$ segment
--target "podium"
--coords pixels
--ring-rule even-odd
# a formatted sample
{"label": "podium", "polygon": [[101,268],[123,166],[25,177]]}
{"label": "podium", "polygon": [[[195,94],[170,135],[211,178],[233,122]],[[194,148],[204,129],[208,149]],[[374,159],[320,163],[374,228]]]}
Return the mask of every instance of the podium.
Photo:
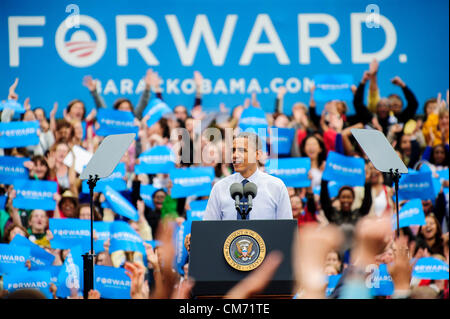
{"label": "podium", "polygon": [[217,297],[225,295],[232,287],[256,269],[264,260],[265,256],[273,250],[277,250],[283,253],[283,260],[265,290],[261,293],[261,297],[268,296],[291,297],[293,293],[294,276],[292,265],[292,247],[295,233],[297,229],[297,220],[234,220],[232,221],[193,221],[191,231],[191,240],[189,270],[189,275],[194,278],[195,284],[192,292],[195,297]]}

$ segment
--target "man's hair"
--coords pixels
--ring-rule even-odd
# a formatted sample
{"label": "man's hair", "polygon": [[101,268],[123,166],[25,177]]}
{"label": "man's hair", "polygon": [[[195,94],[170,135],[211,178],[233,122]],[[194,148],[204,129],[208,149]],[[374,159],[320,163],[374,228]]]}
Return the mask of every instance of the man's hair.
{"label": "man's hair", "polygon": [[236,136],[236,140],[238,138],[245,138],[248,140],[253,142],[255,146],[255,149],[258,151],[262,150],[262,141],[260,137],[255,133],[251,132],[241,132]]}

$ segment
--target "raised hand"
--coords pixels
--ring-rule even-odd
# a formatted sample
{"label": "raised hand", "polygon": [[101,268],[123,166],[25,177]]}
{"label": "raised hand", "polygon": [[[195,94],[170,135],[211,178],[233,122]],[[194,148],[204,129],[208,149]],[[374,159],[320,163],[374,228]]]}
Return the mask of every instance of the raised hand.
{"label": "raised hand", "polygon": [[393,84],[398,86],[404,88],[406,85],[399,76],[395,76],[391,81]]}
{"label": "raised hand", "polygon": [[203,81],[203,77],[199,71],[194,71],[194,80],[196,87],[197,92],[200,93],[201,93]]}
{"label": "raised hand", "polygon": [[89,91],[93,91],[96,90],[97,86],[97,80],[95,80],[89,75],[83,77],[83,85],[89,89]]}
{"label": "raised hand", "polygon": [[369,72],[371,76],[373,76],[377,74],[379,67],[379,63],[375,57],[370,64],[369,67]]}
{"label": "raised hand", "polygon": [[19,80],[19,78],[16,78],[14,82],[9,88],[8,100],[9,99],[18,100],[18,95],[16,94],[15,90],[18,84]]}

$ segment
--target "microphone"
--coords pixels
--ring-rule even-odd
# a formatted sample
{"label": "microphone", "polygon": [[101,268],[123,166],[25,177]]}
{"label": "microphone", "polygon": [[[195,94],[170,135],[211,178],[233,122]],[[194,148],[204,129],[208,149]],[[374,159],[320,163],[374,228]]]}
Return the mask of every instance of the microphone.
{"label": "microphone", "polygon": [[256,197],[257,193],[257,188],[256,184],[252,182],[249,182],[245,184],[243,188],[244,193],[244,197],[248,198],[248,212],[246,213],[249,213],[252,208],[252,199],[254,199]]}
{"label": "microphone", "polygon": [[235,200],[235,207],[237,211],[241,214],[242,214],[239,204],[241,199],[244,195],[243,189],[243,185],[240,183],[233,183],[230,187],[230,193],[231,197]]}

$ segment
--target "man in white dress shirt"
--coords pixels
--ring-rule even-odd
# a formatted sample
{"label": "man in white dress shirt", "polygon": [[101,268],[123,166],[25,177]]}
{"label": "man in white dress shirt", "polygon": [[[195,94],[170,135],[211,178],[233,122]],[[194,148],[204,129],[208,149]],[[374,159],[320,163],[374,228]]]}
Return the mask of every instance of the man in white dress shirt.
{"label": "man in white dress shirt", "polygon": [[257,187],[257,194],[253,202],[253,207],[247,218],[251,220],[258,219],[291,219],[293,218],[290,200],[286,186],[279,178],[270,175],[258,169],[258,161],[262,155],[262,147],[261,140],[255,133],[242,132],[233,140],[233,164],[235,173],[217,182],[212,188],[204,216],[203,220],[232,220],[241,219],[240,215],[235,208],[235,201],[230,194],[230,186],[234,183],[242,183],[253,182]]}

